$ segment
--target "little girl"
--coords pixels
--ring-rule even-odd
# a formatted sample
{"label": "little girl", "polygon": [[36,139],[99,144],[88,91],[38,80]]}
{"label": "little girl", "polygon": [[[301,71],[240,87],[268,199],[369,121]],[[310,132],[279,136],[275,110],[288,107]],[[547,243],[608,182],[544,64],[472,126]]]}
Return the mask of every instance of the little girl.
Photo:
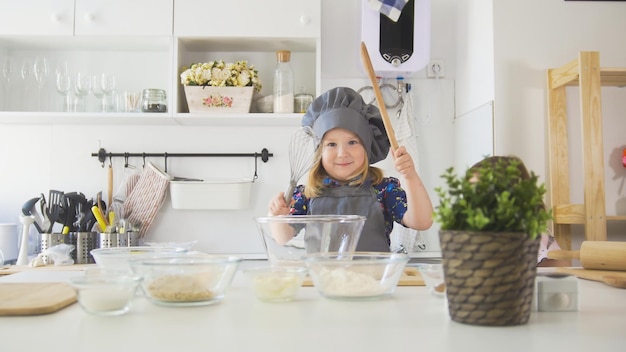
{"label": "little girl", "polygon": [[385,159],[389,153],[390,145],[380,113],[376,106],[365,103],[360,94],[349,88],[340,87],[329,90],[317,98],[311,105],[303,118],[302,125],[312,127],[317,140],[314,163],[309,173],[307,186],[301,185],[297,186],[288,205],[285,201],[283,193],[279,193],[270,201],[268,215],[363,215],[367,218],[357,246],[356,251],[390,251],[390,235],[394,222],[416,230],[427,230],[433,223],[433,207],[429,196],[415,168],[413,159],[403,146],[391,151],[395,168],[400,175],[400,180],[393,177],[384,177],[381,169],[370,165]]}

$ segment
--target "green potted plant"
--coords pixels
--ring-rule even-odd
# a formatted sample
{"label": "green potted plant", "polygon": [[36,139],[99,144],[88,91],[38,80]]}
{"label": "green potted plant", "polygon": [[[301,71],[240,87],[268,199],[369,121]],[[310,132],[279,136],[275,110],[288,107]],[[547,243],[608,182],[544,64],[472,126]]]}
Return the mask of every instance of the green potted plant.
{"label": "green potted plant", "polygon": [[518,325],[527,323],[531,310],[540,234],[546,231],[548,223],[552,218],[550,211],[545,208],[543,198],[546,192],[544,185],[533,172],[529,173],[521,160],[515,157],[489,157],[470,168],[462,175],[457,175],[451,167],[442,176],[447,187],[436,187],[440,202],[435,208],[434,218],[440,225],[439,234],[450,317],[457,322],[478,325]]}

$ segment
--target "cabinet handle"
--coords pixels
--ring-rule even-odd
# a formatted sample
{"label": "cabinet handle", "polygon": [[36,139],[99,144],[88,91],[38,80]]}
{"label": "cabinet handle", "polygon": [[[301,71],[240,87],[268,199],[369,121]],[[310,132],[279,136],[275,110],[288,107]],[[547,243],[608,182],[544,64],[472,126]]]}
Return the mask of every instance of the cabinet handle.
{"label": "cabinet handle", "polygon": [[59,13],[54,13],[50,15],[50,18],[51,22],[55,23],[59,23],[61,21],[62,17]]}
{"label": "cabinet handle", "polygon": [[311,18],[309,16],[303,15],[299,17],[301,18],[299,19],[301,24],[306,25],[310,23],[311,22]]}

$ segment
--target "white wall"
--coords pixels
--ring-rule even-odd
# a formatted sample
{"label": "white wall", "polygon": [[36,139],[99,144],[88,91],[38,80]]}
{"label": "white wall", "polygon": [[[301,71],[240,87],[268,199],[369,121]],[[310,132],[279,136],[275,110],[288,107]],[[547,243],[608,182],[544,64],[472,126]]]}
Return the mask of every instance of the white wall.
{"label": "white wall", "polygon": [[[626,67],[626,48],[623,37],[626,32],[626,2],[576,2],[557,0],[533,0],[527,1],[501,0],[493,1],[494,23],[496,150],[499,154],[514,154],[523,158],[531,169],[543,177],[547,176],[546,133],[546,69],[560,66],[576,58],[579,51],[599,51],[602,67]],[[621,166],[621,151],[626,143],[622,132],[626,126],[626,90],[617,88],[603,88],[602,100],[604,124],[605,170],[606,179],[607,213],[624,215],[626,210],[622,207],[626,194],[623,185],[626,174],[626,169]],[[580,111],[577,88],[567,88],[570,142],[570,171],[572,175],[572,202],[582,202],[582,152],[580,144]],[[609,226],[609,233],[623,234],[626,229],[626,223],[620,222]]]}
{"label": "white wall", "polygon": [[[68,191],[81,191],[88,196],[94,196],[99,190],[106,194],[106,169],[91,155],[101,146],[112,152],[161,152],[251,153],[266,148],[275,155],[266,163],[259,162],[258,179],[252,187],[250,208],[242,211],[191,211],[173,210],[168,197],[148,236],[148,240],[159,242],[183,242],[199,240],[195,248],[202,251],[259,254],[264,251],[252,217],[266,215],[268,200],[276,193],[285,189],[289,178],[288,145],[289,137],[295,126],[247,126],[109,125],[43,125],[39,126],[1,125],[0,133],[0,222],[18,222],[18,215],[24,201],[53,189]],[[425,72],[419,72],[408,81],[413,84],[415,119],[420,122],[416,145],[420,146],[417,158],[422,176],[432,191],[439,180],[439,176],[452,162],[452,147],[450,143],[454,113],[454,45],[450,29],[454,27],[454,0],[434,1],[432,5],[432,36],[431,57],[445,60],[448,66],[446,78],[438,81],[425,79]],[[339,85],[346,85],[357,89],[370,83],[360,67],[360,0],[343,1],[323,0],[322,5],[322,90]],[[227,176],[238,177],[251,177],[254,169],[253,159],[172,159],[168,160],[168,172],[176,176],[206,178]],[[128,170],[123,167],[123,158],[113,159],[115,189],[119,186]],[[438,249],[435,227],[428,236],[432,245],[429,249]],[[129,161],[140,168],[142,162],[139,157]],[[148,160],[163,168],[163,160],[153,159]],[[388,163],[382,162],[381,166],[388,168]],[[395,111],[390,111],[390,116],[395,116]]]}

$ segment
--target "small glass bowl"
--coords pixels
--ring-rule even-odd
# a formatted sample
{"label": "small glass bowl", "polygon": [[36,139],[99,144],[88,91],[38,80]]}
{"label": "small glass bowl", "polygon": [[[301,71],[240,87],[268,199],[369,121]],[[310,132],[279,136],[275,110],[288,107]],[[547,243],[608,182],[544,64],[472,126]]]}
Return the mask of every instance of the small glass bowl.
{"label": "small glass bowl", "polygon": [[436,296],[441,297],[445,296],[446,290],[444,279],[444,274],[442,264],[419,264],[417,266],[418,270],[422,276],[428,289],[430,293]]}
{"label": "small glass bowl", "polygon": [[307,272],[306,268],[302,267],[288,266],[267,266],[263,267],[255,267],[244,270],[244,273],[251,279],[253,292],[259,300],[267,302],[285,302],[292,301],[296,296],[306,276]]}
{"label": "small glass bowl", "polygon": [[124,314],[130,310],[131,304],[141,280],[141,276],[121,275],[110,272],[104,272],[100,273],[90,272],[84,275],[70,278],[71,284],[76,288],[77,292],[79,305],[87,312],[92,314],[112,316]]}

